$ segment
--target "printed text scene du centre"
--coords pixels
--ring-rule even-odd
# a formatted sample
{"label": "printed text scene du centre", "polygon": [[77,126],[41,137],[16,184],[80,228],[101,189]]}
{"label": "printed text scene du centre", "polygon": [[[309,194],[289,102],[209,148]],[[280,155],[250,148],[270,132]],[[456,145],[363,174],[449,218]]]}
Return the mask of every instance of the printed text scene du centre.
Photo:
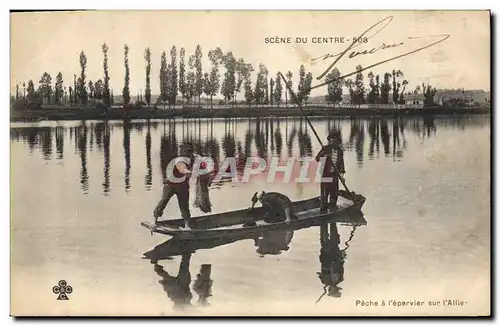
{"label": "printed text scene du centre", "polygon": [[264,38],[264,44],[286,44],[299,43],[306,44],[304,43],[322,44],[347,43],[351,42],[356,43],[368,43],[368,37],[358,37],[336,36],[314,36],[310,37],[306,36],[269,36]]}

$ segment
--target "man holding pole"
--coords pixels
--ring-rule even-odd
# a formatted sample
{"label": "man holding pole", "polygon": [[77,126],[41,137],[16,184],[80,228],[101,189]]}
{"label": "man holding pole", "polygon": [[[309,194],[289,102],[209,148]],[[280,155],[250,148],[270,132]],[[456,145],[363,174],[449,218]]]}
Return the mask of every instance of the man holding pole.
{"label": "man holding pole", "polygon": [[322,147],[315,160],[319,162],[322,157],[326,158],[323,168],[322,178],[327,180],[322,180],[320,188],[321,190],[321,213],[326,213],[328,206],[333,209],[336,209],[337,205],[337,201],[339,194],[339,180],[345,172],[343,152],[342,148],[340,147],[341,143],[341,135],[340,131],[335,131],[330,133],[327,138],[328,144]]}
{"label": "man holding pole", "polygon": [[[340,146],[341,142],[341,133],[338,131],[328,135],[328,145],[322,147],[321,151],[317,154],[316,160],[319,161],[321,157],[326,157],[326,165],[322,175],[326,177],[332,176],[332,182],[321,182],[322,212],[326,212],[326,205],[328,197],[330,197],[330,204],[336,205],[337,200],[339,193],[339,186],[338,181],[340,180],[350,199],[356,204],[364,204],[364,199],[361,203],[348,188],[342,175],[345,173],[344,167],[343,152]],[[298,105],[303,115],[320,144],[322,144],[321,140],[309,119],[308,118],[303,109],[300,101],[281,72],[279,74],[287,87],[288,92]],[[305,92],[310,91],[310,89],[306,89]]]}

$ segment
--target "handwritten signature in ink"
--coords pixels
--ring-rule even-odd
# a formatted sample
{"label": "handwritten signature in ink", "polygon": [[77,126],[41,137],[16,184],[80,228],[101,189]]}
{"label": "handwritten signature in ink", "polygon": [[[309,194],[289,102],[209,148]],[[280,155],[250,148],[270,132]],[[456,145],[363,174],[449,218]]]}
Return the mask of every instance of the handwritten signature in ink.
{"label": "handwritten signature in ink", "polygon": [[[348,77],[357,73],[377,66],[418,52],[442,42],[449,38],[451,34],[442,34],[438,35],[433,35],[418,37],[408,37],[409,40],[416,39],[422,39],[439,37],[438,40],[418,48],[376,63],[362,68],[353,72],[351,72],[340,77],[337,79],[342,79]],[[356,47],[357,47],[363,44],[359,42],[353,42],[343,51],[335,54],[329,53],[313,59],[311,61],[325,60],[334,58],[334,60],[327,69],[316,78],[317,80],[321,80],[347,53]],[[393,21],[393,16],[389,16],[376,23],[363,32],[357,39],[358,40],[365,38],[366,40],[372,38],[386,28]],[[398,42],[400,43],[388,44],[383,43],[378,47],[374,47],[360,51],[352,51],[348,56],[349,60],[361,55],[370,55],[382,50],[396,48],[404,44],[404,42]],[[332,80],[329,80],[314,86],[310,88],[310,90],[324,86],[332,82]]]}

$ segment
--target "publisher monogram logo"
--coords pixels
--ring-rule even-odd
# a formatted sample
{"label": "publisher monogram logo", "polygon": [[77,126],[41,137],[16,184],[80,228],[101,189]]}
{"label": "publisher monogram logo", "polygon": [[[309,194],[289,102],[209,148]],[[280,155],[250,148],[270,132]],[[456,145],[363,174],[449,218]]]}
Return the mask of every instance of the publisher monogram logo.
{"label": "publisher monogram logo", "polygon": [[71,294],[73,290],[71,286],[69,286],[65,280],[60,280],[58,284],[52,288],[53,293],[58,294],[57,300],[69,300],[68,294]]}

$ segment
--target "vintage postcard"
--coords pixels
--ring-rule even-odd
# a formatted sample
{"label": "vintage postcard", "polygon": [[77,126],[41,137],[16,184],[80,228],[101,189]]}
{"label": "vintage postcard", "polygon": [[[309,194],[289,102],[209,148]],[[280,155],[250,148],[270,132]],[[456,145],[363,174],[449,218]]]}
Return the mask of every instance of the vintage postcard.
{"label": "vintage postcard", "polygon": [[11,316],[489,316],[491,312],[491,165],[491,101],[490,11],[123,11],[11,12],[10,147],[11,159],[10,288]]}

